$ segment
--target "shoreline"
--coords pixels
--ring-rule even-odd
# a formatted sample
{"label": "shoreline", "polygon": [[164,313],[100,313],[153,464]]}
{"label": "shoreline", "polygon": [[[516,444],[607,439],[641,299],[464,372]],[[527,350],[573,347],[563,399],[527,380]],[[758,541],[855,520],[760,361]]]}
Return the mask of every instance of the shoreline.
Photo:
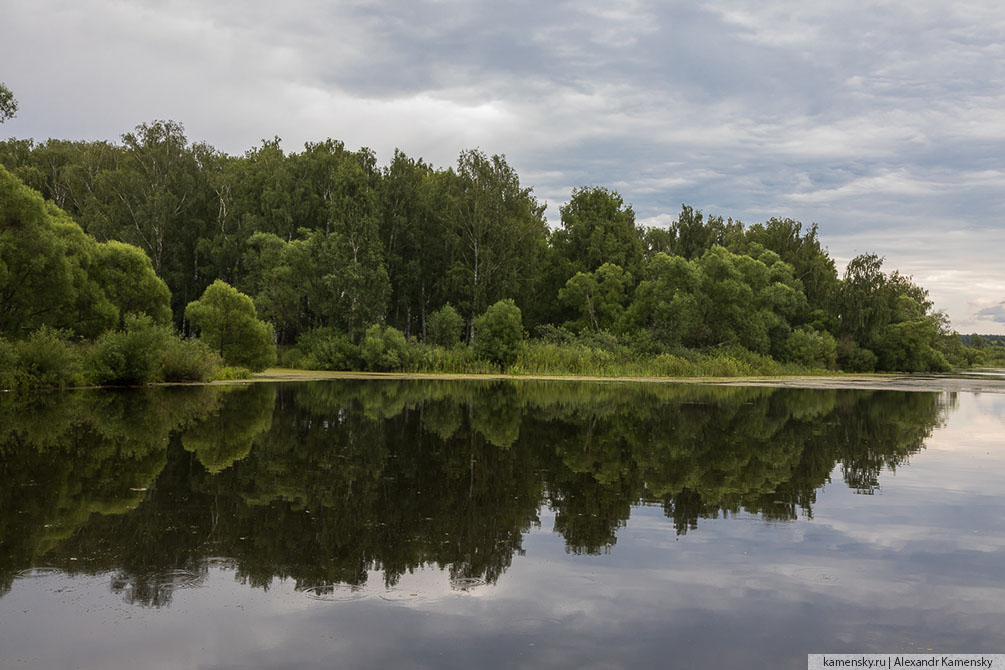
{"label": "shoreline", "polygon": [[208,383],[215,385],[320,381],[346,379],[422,380],[451,381],[483,381],[506,380],[574,382],[600,382],[715,385],[720,386],[755,386],[783,388],[871,390],[889,390],[919,392],[950,392],[1005,393],[1005,370],[998,374],[965,373],[944,375],[891,373],[819,375],[732,377],[642,377],[571,375],[515,375],[511,374],[336,372],[314,371],[280,368],[271,368],[245,379],[221,380]]}
{"label": "shoreline", "polygon": [[[346,371],[316,371],[287,368],[270,368],[246,378],[218,380],[206,382],[158,382],[140,386],[91,386],[31,389],[35,392],[57,392],[61,391],[191,386],[221,386],[260,383],[286,383],[359,379],[421,381],[502,381],[679,384],[719,386],[756,386],[760,387],[832,390],[874,390],[879,391],[1005,393],[1005,369],[994,369],[989,372],[974,371],[941,374],[909,373],[840,373],[828,375],[753,376],[739,377],[652,377],[483,373],[414,373]],[[24,390],[0,389],[0,393],[20,393]]]}

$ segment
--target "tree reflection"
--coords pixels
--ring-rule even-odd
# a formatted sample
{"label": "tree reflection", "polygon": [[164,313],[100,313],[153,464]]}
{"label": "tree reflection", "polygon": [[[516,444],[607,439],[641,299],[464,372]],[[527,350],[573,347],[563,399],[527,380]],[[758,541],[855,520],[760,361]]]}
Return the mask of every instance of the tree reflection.
{"label": "tree reflection", "polygon": [[[0,489],[0,593],[7,592],[15,572],[61,554],[64,546],[91,521],[100,517],[121,518],[139,510],[165,467],[169,439],[173,432],[214,407],[220,390],[206,387],[197,389],[162,388],[137,391],[72,392],[34,395],[30,398],[12,394],[0,396],[0,475],[5,483]],[[81,557],[79,570],[94,560],[89,554]],[[104,569],[105,562],[97,562],[94,567]]]}
{"label": "tree reflection", "polygon": [[510,565],[543,504],[555,510],[555,526],[571,553],[609,552],[634,505],[661,505],[676,534],[697,530],[701,520],[745,512],[776,522],[811,516],[816,493],[836,471],[858,492],[869,493],[878,488],[881,471],[899,467],[918,450],[955,401],[949,396],[919,393],[784,390],[744,387],[548,382],[361,381],[45,395],[26,402],[10,396],[0,399],[0,469],[7,484],[0,493],[0,589],[7,590],[19,570],[47,564],[72,572],[112,572],[112,587],[130,602],[159,607],[170,602],[174,591],[201,583],[211,561],[222,560],[244,583],[266,589],[278,578],[321,593],[341,585],[362,586],[372,571],[381,570],[386,587],[424,565],[446,568],[454,585],[496,581]]}

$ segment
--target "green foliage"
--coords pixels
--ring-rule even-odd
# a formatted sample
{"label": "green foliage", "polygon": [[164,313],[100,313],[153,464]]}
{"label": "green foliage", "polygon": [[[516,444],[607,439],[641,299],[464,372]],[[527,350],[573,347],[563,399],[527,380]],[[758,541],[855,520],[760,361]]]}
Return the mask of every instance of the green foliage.
{"label": "green foliage", "polygon": [[246,379],[251,376],[251,371],[247,368],[239,366],[224,366],[217,371],[213,379],[224,381]]}
{"label": "green foliage", "polygon": [[832,311],[839,284],[834,262],[820,244],[817,234],[817,225],[813,223],[804,234],[801,223],[790,219],[771,218],[767,222],[750,226],[745,232],[742,247],[748,254],[755,245],[778,254],[781,260],[793,267],[794,275],[802,282],[810,308],[822,310],[825,314]]}
{"label": "green foliage", "polygon": [[1005,335],[985,335],[973,334],[961,336],[955,333],[947,339],[947,346],[943,349],[952,364],[970,366],[988,366],[1005,367]]}
{"label": "green foliage", "polygon": [[73,285],[73,268],[67,245],[40,195],[25,186],[2,166],[0,166],[0,281],[3,309],[0,313],[0,334],[17,337],[44,325],[53,325],[68,309],[75,292]]}
{"label": "green foliage", "polygon": [[173,335],[168,341],[162,353],[161,365],[159,373],[159,379],[167,382],[205,382],[216,378],[223,364],[222,360],[219,355],[210,350],[205,343],[195,339],[183,339]]}
{"label": "green foliage", "polygon": [[319,328],[304,333],[298,341],[296,349],[299,353],[299,367],[315,370],[352,370],[359,369],[362,363],[359,348],[351,342],[345,334],[330,328]]}
{"label": "green foliage", "polygon": [[878,359],[875,353],[868,349],[861,347],[850,337],[844,337],[839,343],[837,347],[837,358],[841,369],[850,372],[874,372]]}
{"label": "green foliage", "polygon": [[112,240],[97,246],[92,273],[120,315],[119,327],[125,327],[127,314],[143,314],[149,316],[155,324],[166,325],[171,323],[170,292],[166,284],[155,274],[149,257],[138,247]]}
{"label": "green foliage", "polygon": [[642,242],[635,225],[635,215],[630,205],[626,206],[618,192],[601,187],[574,188],[569,202],[560,208],[562,227],[552,235],[552,244],[557,254],[566,264],[570,278],[577,272],[591,273],[606,263],[611,263],[631,273],[639,271],[642,259]]}
{"label": "green foliage", "polygon": [[406,372],[427,373],[482,374],[498,372],[497,366],[477,355],[473,347],[459,346],[448,348],[424,344],[410,346],[412,350],[409,356],[408,365]]}
{"label": "green foliage", "polygon": [[[306,299],[302,274],[298,277],[298,270],[295,266],[300,242],[288,243],[273,233],[259,232],[251,236],[247,242],[248,247],[243,259],[245,273],[242,285],[249,294],[254,296],[256,311],[263,319],[272,323],[281,341],[291,341],[304,327],[301,307]],[[302,271],[308,268],[298,268]]]}
{"label": "green foliage", "polygon": [[16,346],[5,338],[0,337],[0,389],[5,390],[9,390],[21,385],[21,363],[19,354]]}
{"label": "green foliage", "polygon": [[376,371],[400,371],[407,363],[409,352],[408,345],[402,333],[393,327],[376,324],[367,329],[360,346],[360,354],[368,370]]}
{"label": "green foliage", "polygon": [[[945,319],[933,313],[926,292],[900,273],[883,274],[881,258],[869,254],[853,260],[840,281],[814,226],[776,217],[750,226],[685,207],[668,228],[638,228],[633,210],[615,191],[601,187],[576,188],[561,209],[561,226],[549,235],[541,204],[503,156],[465,150],[451,169],[439,169],[400,152],[382,169],[369,149],[350,150],[336,139],[307,143],[301,152],[284,152],[277,137],[239,156],[226,156],[206,144],[189,142],[180,123],[155,120],[123,135],[120,143],[16,140],[0,141],[0,334],[13,342],[47,325],[88,341],[125,326],[126,314],[146,314],[157,324],[185,326],[185,310],[218,279],[254,299],[245,342],[233,343],[211,324],[201,337],[232,364],[259,368],[272,362],[271,340],[289,348],[308,332],[322,327],[344,333],[348,341],[317,339],[288,350],[296,365],[358,369],[363,362],[351,344],[362,342],[367,324],[387,323],[408,338],[421,334],[433,348],[410,345],[405,350],[422,355],[403,366],[442,364],[465,369],[501,363],[496,352],[442,353],[436,347],[453,347],[462,327],[472,343],[475,317],[496,301],[512,299],[528,329],[548,326],[549,344],[560,330],[614,333],[638,353],[708,352],[726,347],[805,365],[855,369],[927,371],[1005,361],[1005,348],[977,349],[955,339]],[[181,375],[205,376],[199,365],[178,354]],[[14,98],[0,84],[0,113]],[[103,342],[101,352],[112,351],[118,335]],[[832,354],[827,334],[843,342]]]}
{"label": "green foliage", "polygon": [[448,213],[445,221],[447,264],[441,286],[445,295],[442,301],[454,304],[469,322],[490,305],[502,299],[519,300],[522,304],[532,300],[534,285],[540,275],[547,246],[547,225],[543,217],[545,206],[532,196],[532,189],[522,186],[514,169],[499,155],[489,156],[477,150],[463,151],[458,159],[456,171],[442,174]]}
{"label": "green foliage", "polygon": [[[304,205],[309,213],[307,218],[315,229],[307,237],[308,251],[315,294],[310,304],[324,318],[326,325],[342,329],[356,342],[366,325],[380,320],[386,308],[390,287],[379,234],[378,201],[377,186],[380,180],[371,150],[348,151],[342,142],[329,139],[319,143],[307,143],[297,162],[306,182],[310,187],[306,192]],[[297,281],[303,281],[307,275],[300,274]]]}
{"label": "green foliage", "polygon": [[120,332],[106,332],[97,339],[88,361],[88,378],[94,383],[100,385],[136,385],[148,383],[157,379],[165,351],[172,336],[168,328],[155,325],[152,319],[147,316],[128,315],[126,319],[125,330]]}
{"label": "green foliage", "polygon": [[616,264],[606,263],[593,272],[587,273],[579,272],[568,280],[564,288],[559,291],[558,297],[560,302],[579,313],[580,318],[573,324],[581,329],[586,328],[596,331],[618,329],[621,325],[621,319],[628,301],[633,281],[632,275]]}
{"label": "green foliage", "polygon": [[147,315],[129,315],[124,331],[107,331],[92,344],[71,342],[65,332],[43,327],[35,331],[23,340],[12,343],[0,337],[0,388],[58,388],[88,384],[101,385],[140,385],[158,381],[181,382],[199,382],[213,379],[221,365],[220,357],[208,349],[205,344],[194,340],[183,340],[166,326],[158,325]]}
{"label": "green foliage", "polygon": [[808,368],[822,368],[833,369],[837,361],[837,345],[835,339],[829,333],[803,328],[797,328],[790,333],[786,346],[786,359]]}
{"label": "green foliage", "polygon": [[464,328],[464,320],[453,306],[448,303],[429,316],[426,326],[426,342],[433,345],[448,348],[456,346],[460,341]]}
{"label": "green foliage", "polygon": [[682,209],[676,220],[672,223],[665,239],[654,240],[650,242],[662,242],[667,247],[659,250],[672,255],[677,255],[689,260],[698,258],[716,246],[734,248],[742,237],[742,224],[731,219],[725,220],[720,216],[711,216],[706,220],[703,213],[683,204]]}
{"label": "green foliage", "polygon": [[200,300],[190,303],[186,309],[186,317],[195,329],[200,331],[200,337],[210,348],[219,353],[227,364],[247,367],[253,370],[260,370],[275,363],[276,357],[272,326],[259,320],[252,300],[224,282],[217,280],[207,288]]}
{"label": "green foliage", "polygon": [[890,324],[883,328],[873,339],[879,360],[879,365],[882,369],[912,372],[945,372],[951,369],[942,353],[934,349],[932,345],[936,339],[935,325],[928,319],[918,319]]}
{"label": "green foliage", "polygon": [[18,104],[11,91],[0,81],[0,124],[10,119],[15,117],[18,109]]}
{"label": "green foliage", "polygon": [[70,343],[65,332],[55,330],[47,326],[43,326],[15,345],[21,369],[20,384],[29,387],[55,387],[78,386],[84,384],[83,367],[83,354],[79,346]]}
{"label": "green foliage", "polygon": [[701,348],[735,344],[762,354],[780,354],[788,337],[791,322],[798,320],[807,306],[800,282],[792,276],[792,268],[779,260],[777,255],[763,251],[760,258],[735,254],[720,246],[715,246],[700,257],[690,261],[660,253],[655,256],[649,268],[649,278],[640,283],[626,321],[637,329],[646,329],[662,345]]}
{"label": "green foliage", "polygon": [[474,343],[475,352],[481,357],[506,368],[516,361],[520,344],[523,339],[523,328],[521,311],[515,304],[513,300],[507,299],[494,304],[475,320],[474,327],[475,336]]}
{"label": "green foliage", "polygon": [[411,158],[396,150],[392,161],[382,172],[380,192],[380,232],[391,289],[387,318],[389,323],[409,334],[422,332],[425,324],[425,336],[429,336],[427,310],[429,305],[439,305],[451,298],[446,295],[448,288],[444,280],[456,240],[452,234],[446,234],[452,218],[449,208],[443,207],[453,180],[420,159]]}
{"label": "green foliage", "polygon": [[857,256],[848,265],[839,298],[841,332],[849,342],[838,355],[845,369],[869,370],[873,367],[882,370],[913,372],[947,371],[951,368],[945,357],[938,349],[945,346],[949,338],[948,326],[941,315],[931,312],[932,305],[926,291],[898,272],[887,275],[881,271],[883,259],[873,254]]}
{"label": "green foliage", "polygon": [[171,315],[168,308],[170,296],[164,283],[154,275],[149,259],[137,248],[118,242],[99,244],[57,207],[42,200],[39,194],[20,183],[18,179],[0,166],[0,296],[5,308],[0,315],[0,332],[19,337],[41,326],[62,328],[87,338],[94,338],[106,330],[123,326],[126,313],[146,313],[161,323],[166,323]]}

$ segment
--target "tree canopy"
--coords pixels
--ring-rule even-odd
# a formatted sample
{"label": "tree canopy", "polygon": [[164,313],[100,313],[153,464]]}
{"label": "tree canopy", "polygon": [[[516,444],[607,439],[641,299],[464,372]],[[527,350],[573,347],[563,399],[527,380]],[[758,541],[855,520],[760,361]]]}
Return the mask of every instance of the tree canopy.
{"label": "tree canopy", "polygon": [[170,321],[169,292],[166,285],[155,273],[149,259],[138,248],[116,241],[101,243],[85,233],[67,214],[32,190],[0,165],[0,335],[18,337],[43,326],[67,329],[83,337],[94,337],[108,329],[122,326],[127,313],[144,314],[162,324]]}
{"label": "tree canopy", "polygon": [[[109,328],[124,328],[126,314],[134,312],[187,332],[193,327],[212,340],[220,333],[200,310],[188,311],[218,281],[250,300],[250,320],[268,323],[281,346],[308,344],[304,360],[361,361],[358,349],[372,327],[392,328],[407,341],[451,348],[459,318],[464,342],[476,346],[476,320],[494,305],[507,300],[520,312],[522,326],[561,341],[592,336],[588,347],[635,351],[638,357],[694,351],[743,350],[780,361],[857,370],[939,370],[981,358],[949,330],[945,316],[935,313],[925,291],[899,272],[884,274],[879,256],[860,255],[841,278],[814,225],[779,217],[751,225],[684,206],[667,227],[639,227],[633,210],[615,190],[599,186],[576,187],[560,210],[561,224],[549,231],[542,204],[503,155],[464,150],[453,166],[441,169],[399,151],[381,168],[370,148],[350,149],[335,139],[306,143],[301,151],[286,151],[276,137],[235,157],[188,139],[181,123],[157,120],[123,134],[118,143],[10,139],[0,143],[3,226],[0,232],[0,333],[15,339],[46,325],[93,339]],[[235,345],[215,342],[216,351]]]}

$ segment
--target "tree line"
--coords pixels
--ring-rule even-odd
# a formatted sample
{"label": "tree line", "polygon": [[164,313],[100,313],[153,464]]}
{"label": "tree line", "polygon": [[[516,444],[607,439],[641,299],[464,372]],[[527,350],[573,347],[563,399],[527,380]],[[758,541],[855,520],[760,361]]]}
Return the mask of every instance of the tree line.
{"label": "tree line", "polygon": [[[554,229],[545,221],[545,207],[502,156],[468,149],[453,166],[439,169],[399,151],[382,167],[370,149],[351,150],[338,140],[307,143],[301,152],[285,152],[277,137],[235,157],[188,139],[180,123],[155,120],[121,136],[121,142],[13,139],[0,142],[0,164],[6,169],[0,254],[28,259],[40,255],[13,234],[20,188],[40,193],[47,204],[34,203],[62,226],[78,225],[77,245],[93,246],[87,276],[125,265],[100,256],[128,255],[140,283],[114,279],[104,285],[129,286],[136,304],[116,304],[120,330],[127,313],[141,312],[186,334],[205,331],[226,363],[254,368],[273,360],[271,341],[281,346],[285,363],[307,367],[425,370],[540,369],[568,367],[633,370],[661,357],[699,366],[710,356],[728,357],[744,369],[763,370],[767,361],[802,369],[934,371],[978,363],[986,358],[979,349],[964,345],[921,287],[899,272],[884,272],[882,257],[868,253],[851,261],[842,277],[819,239],[817,226],[778,218],[750,225],[684,207],[668,228],[639,226],[633,210],[616,191],[598,185],[574,189]],[[4,274],[0,335],[17,340],[46,325],[90,338],[113,327],[113,310],[97,299],[86,306],[42,299],[42,295],[68,294],[55,283],[32,291]],[[210,291],[213,307],[189,309]],[[37,271],[41,284],[50,273]]]}

